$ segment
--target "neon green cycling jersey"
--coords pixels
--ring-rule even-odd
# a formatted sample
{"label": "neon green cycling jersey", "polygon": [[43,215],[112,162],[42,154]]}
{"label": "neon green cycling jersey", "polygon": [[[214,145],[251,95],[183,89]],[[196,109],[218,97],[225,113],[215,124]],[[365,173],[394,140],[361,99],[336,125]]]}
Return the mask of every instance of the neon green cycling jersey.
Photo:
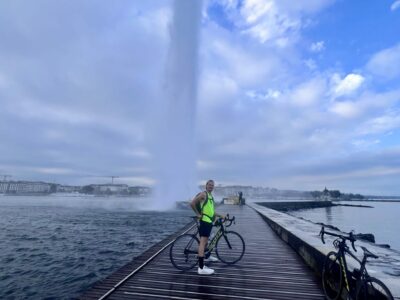
{"label": "neon green cycling jersey", "polygon": [[212,223],[214,219],[214,212],[215,214],[214,207],[214,199],[211,193],[206,192],[207,197],[208,198],[204,200],[201,207],[202,207],[202,212],[201,210],[202,216],[201,220],[208,223]]}

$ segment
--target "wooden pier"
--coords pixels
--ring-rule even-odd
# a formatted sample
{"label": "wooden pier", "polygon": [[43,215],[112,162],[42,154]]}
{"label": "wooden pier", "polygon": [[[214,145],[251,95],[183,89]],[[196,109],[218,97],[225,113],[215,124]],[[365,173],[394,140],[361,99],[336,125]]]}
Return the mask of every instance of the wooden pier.
{"label": "wooden pier", "polygon": [[184,272],[178,270],[173,267],[169,259],[169,245],[175,237],[188,230],[190,226],[186,227],[176,234],[155,245],[132,262],[128,264],[104,280],[97,283],[80,298],[83,299],[224,299],[303,299],[307,300],[324,299],[323,292],[318,279],[315,275],[296,253],[272,231],[265,221],[251,208],[247,206],[240,206],[222,205],[216,210],[223,214],[228,213],[236,217],[236,224],[228,228],[239,233],[245,238],[246,250],[244,257],[237,264],[230,266],[226,265],[221,262],[209,263],[208,265],[215,270],[215,274],[208,276],[197,274],[197,268]]}

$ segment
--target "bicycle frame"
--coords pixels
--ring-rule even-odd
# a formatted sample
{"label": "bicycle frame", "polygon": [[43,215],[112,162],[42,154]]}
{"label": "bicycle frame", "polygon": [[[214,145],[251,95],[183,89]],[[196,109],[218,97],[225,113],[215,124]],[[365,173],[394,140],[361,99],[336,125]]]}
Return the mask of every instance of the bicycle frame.
{"label": "bicycle frame", "polygon": [[[341,265],[345,284],[344,286],[347,291],[349,294],[353,291],[358,292],[358,291],[361,287],[361,283],[370,277],[366,269],[366,256],[364,256],[362,261],[357,258],[350,250],[348,250],[346,244],[345,246],[343,242],[341,242],[339,246],[339,262]],[[348,274],[352,274],[348,271],[346,257],[346,253],[350,256],[360,264],[359,276],[356,278],[354,278],[356,282],[355,288],[351,289],[349,283],[349,279]]]}
{"label": "bicycle frame", "polygon": [[[216,243],[220,236],[223,235],[224,230],[220,228],[209,243],[207,248],[205,250],[205,256],[208,258],[209,255],[215,247],[216,245]],[[191,254],[197,253],[197,249],[196,251],[193,251],[186,249],[184,250],[184,254],[186,254],[193,253]],[[198,234],[198,230],[197,229],[197,233],[193,234],[193,238],[189,244],[187,246],[189,249],[194,240],[194,237]]]}
{"label": "bicycle frame", "polygon": [[216,243],[220,236],[223,235],[224,231],[222,226],[221,226],[212,239],[209,243],[208,247],[205,252],[211,252],[213,250],[216,245]]}
{"label": "bicycle frame", "polygon": [[[344,281],[344,287],[349,295],[353,291],[357,292],[361,287],[361,283],[369,278],[369,275],[366,268],[367,257],[364,254],[362,261],[359,259],[351,252],[346,244],[345,240],[337,240],[339,245],[338,246],[338,259],[342,269]],[[352,273],[348,271],[348,267],[346,259],[346,253],[359,263],[360,265],[359,275],[354,278],[356,282],[355,289],[350,287],[348,274]],[[350,277],[351,279],[351,274]]]}
{"label": "bicycle frame", "polygon": [[[223,223],[219,223],[221,224],[217,225],[219,228],[217,232],[216,232],[214,236],[208,244],[205,250],[206,257],[208,257],[212,251],[215,247],[218,240],[224,233],[225,231],[225,227]],[[198,226],[196,236],[199,232],[199,228]],[[229,243],[227,240],[229,247],[230,247]],[[227,227],[231,225],[229,223],[229,225]]]}

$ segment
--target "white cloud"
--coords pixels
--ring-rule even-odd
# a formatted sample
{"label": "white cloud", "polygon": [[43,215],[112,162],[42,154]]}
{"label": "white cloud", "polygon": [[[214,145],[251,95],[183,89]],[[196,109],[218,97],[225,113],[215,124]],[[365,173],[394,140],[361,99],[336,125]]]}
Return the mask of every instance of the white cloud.
{"label": "white cloud", "polygon": [[[400,96],[400,90],[395,90],[390,92],[382,93],[364,92],[351,100],[335,101],[331,101],[328,107],[328,111],[332,112],[340,116],[351,119],[357,117],[361,123],[366,122],[378,114],[382,114],[386,115],[388,108],[395,106],[399,102]],[[357,128],[361,126],[358,123]],[[362,131],[361,128],[358,132]]]}
{"label": "white cloud", "polygon": [[364,77],[358,74],[356,74],[350,73],[352,74],[348,74],[345,78],[341,79],[339,75],[335,74],[332,79],[332,80],[335,85],[333,88],[334,96],[338,97],[347,95],[351,94],[360,88],[360,87],[364,81]]}
{"label": "white cloud", "polygon": [[172,15],[172,10],[168,7],[163,7],[153,10],[155,11],[150,11],[146,14],[141,14],[132,18],[137,22],[140,27],[148,33],[146,34],[153,35],[155,34],[167,41],[169,32],[167,31]]}
{"label": "white cloud", "polygon": [[[240,2],[240,6],[238,1],[223,0],[218,3],[221,3],[225,10],[228,19],[233,22],[238,30],[253,37],[262,43],[270,43],[281,48],[287,47],[297,41],[299,32],[306,22],[306,16],[314,13],[322,9],[334,1],[330,0],[312,1],[303,1],[301,5],[292,4],[292,1],[260,0],[245,0]],[[240,9],[238,14],[237,10],[238,6]]]}
{"label": "white cloud", "polygon": [[391,11],[394,11],[398,9],[399,7],[400,9],[400,0],[395,1],[390,7]]}
{"label": "white cloud", "polygon": [[361,113],[360,112],[358,105],[353,102],[348,101],[344,102],[338,102],[333,104],[330,109],[332,112],[340,116],[347,118],[352,118],[357,116]]}
{"label": "white cloud", "polygon": [[259,92],[252,90],[250,90],[245,93],[248,97],[255,100],[259,100],[263,101],[273,99],[278,99],[282,94],[279,90],[269,89],[265,92]]}
{"label": "white cloud", "polygon": [[213,107],[223,105],[228,105],[232,104],[232,100],[236,99],[239,89],[238,85],[233,79],[229,77],[225,74],[208,72],[209,73],[202,77],[199,86],[199,106],[207,111]]}
{"label": "white cloud", "polygon": [[372,134],[385,134],[392,131],[392,130],[399,129],[400,127],[400,112],[396,111],[398,112],[389,112],[389,113],[366,121],[359,129],[359,133],[363,135]]}
{"label": "white cloud", "polygon": [[299,19],[292,18],[277,10],[273,4],[270,9],[266,10],[261,14],[258,12],[253,14],[252,10],[244,13],[246,18],[250,25],[248,29],[243,30],[243,32],[247,33],[257,39],[262,43],[265,43],[273,40],[278,47],[285,47],[289,44],[291,40],[295,41],[297,32],[300,30],[301,22]]}
{"label": "white cloud", "polygon": [[371,140],[361,139],[355,139],[357,140],[353,140],[352,143],[355,147],[363,149],[368,148],[370,147],[378,144],[382,142],[378,139]]}
{"label": "white cloud", "polygon": [[317,69],[317,65],[315,61],[316,60],[310,59],[305,60],[303,61],[305,65],[306,65],[308,69],[313,70]]}
{"label": "white cloud", "polygon": [[262,17],[266,15],[273,15],[276,11],[276,7],[274,1],[256,0],[248,0],[243,3],[243,6],[241,10],[241,13],[245,19],[247,23],[254,23],[257,21]]}
{"label": "white cloud", "polygon": [[392,79],[397,78],[400,74],[400,43],[390,48],[385,49],[373,55],[367,64],[366,67],[371,73],[382,77],[388,79]]}
{"label": "white cloud", "polygon": [[70,174],[75,173],[71,170],[66,168],[47,168],[43,167],[45,168],[39,168],[33,169],[33,171],[44,174],[62,175],[63,174]]}
{"label": "white cloud", "polygon": [[324,41],[320,41],[318,42],[312,43],[310,47],[310,50],[313,52],[320,52],[324,50],[325,48]]}
{"label": "white cloud", "polygon": [[284,70],[280,57],[275,54],[265,51],[259,54],[257,49],[243,49],[240,45],[236,45],[228,41],[212,40],[209,48],[210,52],[208,54],[210,58],[210,63],[208,72],[221,72],[221,68],[226,72],[227,76],[232,78],[239,86],[244,87],[252,86],[261,84],[265,81],[265,77],[273,77],[277,69]]}
{"label": "white cloud", "polygon": [[324,79],[313,79],[309,81],[304,83],[303,83],[295,88],[291,94],[292,102],[296,105],[303,106],[314,105],[320,101],[326,96],[324,94],[326,90],[326,85]]}
{"label": "white cloud", "polygon": [[[123,149],[121,152],[125,155],[142,159],[148,159],[152,156],[150,152],[146,149],[138,147],[139,148],[133,149]],[[138,170],[137,168],[133,170]]]}

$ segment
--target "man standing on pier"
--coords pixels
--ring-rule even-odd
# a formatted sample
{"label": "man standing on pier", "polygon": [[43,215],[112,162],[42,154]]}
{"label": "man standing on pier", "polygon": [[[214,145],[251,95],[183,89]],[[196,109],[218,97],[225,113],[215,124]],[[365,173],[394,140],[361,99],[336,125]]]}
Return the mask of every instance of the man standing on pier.
{"label": "man standing on pier", "polygon": [[[200,237],[200,242],[198,250],[198,259],[199,261],[198,274],[203,275],[210,275],[214,273],[214,270],[204,265],[204,256],[205,248],[208,242],[208,239],[210,235],[215,217],[219,217],[223,218],[224,216],[215,213],[214,204],[214,199],[212,195],[212,192],[214,188],[214,180],[208,180],[206,184],[206,190],[197,194],[193,199],[191,203],[191,206],[200,221],[199,233]],[[212,256],[207,259],[210,261],[217,261],[218,259]]]}

